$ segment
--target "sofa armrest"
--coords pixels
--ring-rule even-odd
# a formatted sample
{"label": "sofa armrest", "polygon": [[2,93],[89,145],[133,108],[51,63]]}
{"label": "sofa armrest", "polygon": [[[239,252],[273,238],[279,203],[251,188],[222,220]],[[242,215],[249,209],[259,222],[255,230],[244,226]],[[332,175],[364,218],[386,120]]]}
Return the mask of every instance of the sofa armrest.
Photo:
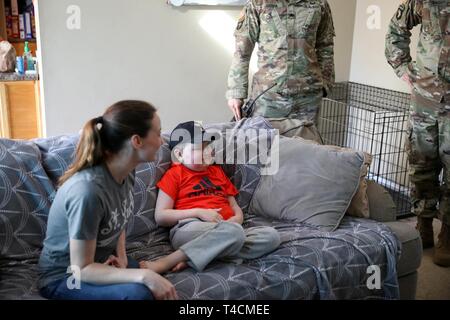
{"label": "sofa armrest", "polygon": [[374,181],[368,180],[367,183],[367,194],[369,202],[369,208],[370,218],[379,222],[383,222],[396,221],[396,206],[393,200],[388,191],[379,184]]}

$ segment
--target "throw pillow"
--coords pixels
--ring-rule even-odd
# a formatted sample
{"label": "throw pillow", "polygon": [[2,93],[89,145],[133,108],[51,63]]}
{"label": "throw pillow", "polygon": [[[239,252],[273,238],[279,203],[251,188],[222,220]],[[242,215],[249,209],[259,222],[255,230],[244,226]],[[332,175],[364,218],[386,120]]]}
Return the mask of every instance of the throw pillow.
{"label": "throw pillow", "polygon": [[[364,218],[370,218],[370,213],[369,202],[367,192],[367,182],[366,178],[372,161],[372,157],[369,153],[363,152],[364,158],[364,164],[361,168],[360,177],[360,181],[357,192],[355,194],[346,213],[347,215],[355,217]],[[328,148],[338,151],[347,151],[351,152],[353,149],[331,145],[327,145]],[[298,138],[297,136],[293,138]]]}
{"label": "throw pillow", "polygon": [[269,218],[308,224],[316,227],[324,231],[334,231],[338,226],[359,186],[361,172],[361,168],[364,164],[364,153],[355,151],[338,150],[317,144],[300,138],[296,139],[281,137],[279,147],[279,170],[273,175],[262,176],[259,184],[254,194],[250,207],[252,213],[262,215]]}

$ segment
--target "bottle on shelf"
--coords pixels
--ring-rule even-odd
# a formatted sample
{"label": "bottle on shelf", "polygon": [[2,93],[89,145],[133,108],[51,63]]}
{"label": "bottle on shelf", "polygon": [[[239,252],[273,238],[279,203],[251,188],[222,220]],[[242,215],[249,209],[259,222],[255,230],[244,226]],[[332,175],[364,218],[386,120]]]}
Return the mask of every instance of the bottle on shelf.
{"label": "bottle on shelf", "polygon": [[21,75],[25,74],[25,71],[23,58],[22,56],[18,56],[17,58],[16,56],[16,72]]}
{"label": "bottle on shelf", "polygon": [[23,57],[25,74],[28,71],[32,71],[28,73],[34,73],[35,69],[34,65],[34,61],[33,57],[29,48],[29,43],[27,42],[25,42],[24,47],[24,52]]}

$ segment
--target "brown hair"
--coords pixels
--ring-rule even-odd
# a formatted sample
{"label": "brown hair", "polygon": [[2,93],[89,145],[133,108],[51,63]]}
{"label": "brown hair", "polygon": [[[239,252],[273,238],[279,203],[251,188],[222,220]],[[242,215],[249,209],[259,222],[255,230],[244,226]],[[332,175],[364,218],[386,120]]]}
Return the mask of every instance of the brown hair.
{"label": "brown hair", "polygon": [[136,134],[143,138],[147,136],[148,132],[151,128],[151,123],[156,112],[155,107],[145,101],[128,100],[118,102],[109,107],[102,116],[89,120],[84,126],[78,143],[74,162],[59,180],[60,186],[76,173],[84,169],[103,163],[106,156],[106,151],[110,154],[117,154],[123,147],[125,142],[131,137]]}

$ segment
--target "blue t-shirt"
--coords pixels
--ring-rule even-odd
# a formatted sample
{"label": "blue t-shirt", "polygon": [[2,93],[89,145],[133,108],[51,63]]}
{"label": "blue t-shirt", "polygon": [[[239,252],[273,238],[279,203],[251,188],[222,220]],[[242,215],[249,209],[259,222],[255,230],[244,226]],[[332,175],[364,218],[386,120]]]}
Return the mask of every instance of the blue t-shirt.
{"label": "blue t-shirt", "polygon": [[47,227],[47,232],[39,262],[39,287],[41,288],[56,280],[60,280],[70,275],[66,272],[70,264],[70,256],[69,243],[70,239],[79,240],[96,240],[95,262],[102,263],[111,255],[115,253],[119,236],[124,229],[133,212],[134,206],[133,190],[134,182],[134,172],[129,175],[122,185],[116,182],[105,165],[100,165],[78,172],[65,182],[57,192],[49,213]]}

